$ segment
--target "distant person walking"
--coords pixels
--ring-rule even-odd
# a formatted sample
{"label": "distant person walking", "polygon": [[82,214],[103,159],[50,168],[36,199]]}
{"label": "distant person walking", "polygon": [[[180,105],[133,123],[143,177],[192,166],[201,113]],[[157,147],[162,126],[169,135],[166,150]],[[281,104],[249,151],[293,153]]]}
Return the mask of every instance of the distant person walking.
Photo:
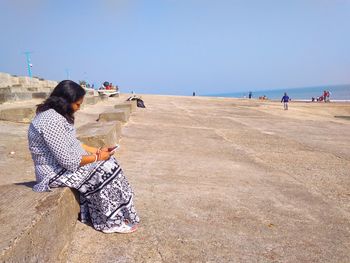
{"label": "distant person walking", "polygon": [[286,92],[285,91],[284,95],[281,100],[281,104],[283,101],[284,105],[284,110],[288,110],[288,103],[290,100],[290,99]]}
{"label": "distant person walking", "polygon": [[193,92],[193,96],[196,96],[195,92]]}
{"label": "distant person walking", "polygon": [[249,99],[253,98],[252,97],[252,92],[250,91],[248,95]]}
{"label": "distant person walking", "polygon": [[327,94],[328,94],[326,90],[324,90],[323,95],[323,99],[326,104],[327,101]]}
{"label": "distant person walking", "polygon": [[329,102],[330,102],[330,91],[327,90],[327,94],[326,101]]}

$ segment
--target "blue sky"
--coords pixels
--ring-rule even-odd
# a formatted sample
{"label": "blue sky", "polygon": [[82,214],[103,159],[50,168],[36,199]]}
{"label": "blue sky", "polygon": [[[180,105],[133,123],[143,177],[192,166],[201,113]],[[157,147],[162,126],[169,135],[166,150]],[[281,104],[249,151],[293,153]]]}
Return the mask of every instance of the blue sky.
{"label": "blue sky", "polygon": [[244,0],[240,1],[174,0],[153,0],[143,1],[123,0],[77,1],[29,0],[0,0],[0,11],[1,40],[0,45],[0,71],[20,75],[27,75],[24,51],[32,51],[31,58],[33,75],[55,80],[62,80],[66,78],[68,69],[70,78],[76,81],[84,79],[98,87],[105,80],[118,84],[122,92],[127,92],[190,95],[194,90],[198,94],[212,94],[243,91],[343,84],[350,83],[350,0]]}

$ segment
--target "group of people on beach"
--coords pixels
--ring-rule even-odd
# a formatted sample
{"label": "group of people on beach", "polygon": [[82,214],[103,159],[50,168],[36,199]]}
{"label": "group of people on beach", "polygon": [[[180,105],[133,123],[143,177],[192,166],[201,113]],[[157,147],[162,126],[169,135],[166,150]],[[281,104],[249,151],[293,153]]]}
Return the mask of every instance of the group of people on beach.
{"label": "group of people on beach", "polygon": [[312,100],[312,102],[318,101],[316,102],[322,102],[322,101],[326,103],[326,102],[330,102],[330,93],[331,95],[330,91],[326,90],[324,90],[323,93],[324,94],[320,96],[315,98],[313,96],[311,100]]}
{"label": "group of people on beach", "polygon": [[[284,95],[281,100],[281,104],[283,101],[283,104],[284,110],[288,110],[288,102],[291,100],[285,91]],[[268,99],[266,95],[262,95],[264,96],[260,96],[259,99],[260,100],[268,100]],[[252,92],[249,92],[249,94],[248,98],[251,99],[252,97]]]}
{"label": "group of people on beach", "polygon": [[110,82],[105,81],[99,89],[100,90],[118,90],[118,86],[112,86],[114,85]]}

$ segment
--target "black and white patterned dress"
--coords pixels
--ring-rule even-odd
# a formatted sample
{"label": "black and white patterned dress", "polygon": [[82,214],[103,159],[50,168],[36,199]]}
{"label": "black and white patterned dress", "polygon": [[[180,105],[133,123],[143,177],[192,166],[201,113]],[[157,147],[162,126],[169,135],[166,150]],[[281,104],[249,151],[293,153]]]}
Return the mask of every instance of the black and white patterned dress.
{"label": "black and white patterned dress", "polygon": [[67,121],[64,117],[51,108],[36,115],[29,127],[28,133],[29,149],[31,152],[35,167],[35,171],[37,184],[32,189],[39,192],[50,191],[50,187],[68,187],[77,189],[80,194],[81,218],[82,222],[86,222],[91,221],[95,229],[100,230],[107,230],[114,227],[119,226],[126,221],[130,224],[137,224],[139,219],[133,204],[133,191],[116,159],[112,156],[109,160],[92,163],[79,167],[83,155],[90,155],[82,147],[81,142],[77,139],[74,126]]}

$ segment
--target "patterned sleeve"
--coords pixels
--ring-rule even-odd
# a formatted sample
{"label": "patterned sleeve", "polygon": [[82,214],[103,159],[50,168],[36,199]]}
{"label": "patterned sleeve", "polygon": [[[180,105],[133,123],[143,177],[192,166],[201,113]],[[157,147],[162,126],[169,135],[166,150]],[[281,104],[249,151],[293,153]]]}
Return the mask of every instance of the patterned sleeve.
{"label": "patterned sleeve", "polygon": [[42,129],[42,134],[45,142],[48,147],[58,162],[62,167],[74,172],[78,169],[82,158],[81,151],[77,148],[79,144],[76,143],[76,140],[73,126],[66,123],[65,124],[66,120],[62,118],[58,119],[53,117]]}

